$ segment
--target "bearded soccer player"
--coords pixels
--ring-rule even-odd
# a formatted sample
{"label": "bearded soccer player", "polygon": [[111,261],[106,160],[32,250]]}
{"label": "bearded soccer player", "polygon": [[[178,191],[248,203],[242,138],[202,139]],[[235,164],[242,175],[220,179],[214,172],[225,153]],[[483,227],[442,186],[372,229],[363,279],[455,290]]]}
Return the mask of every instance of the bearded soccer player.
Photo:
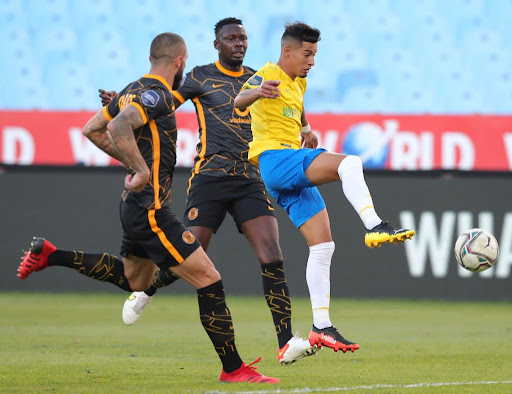
{"label": "bearded soccer player", "polygon": [[[330,266],[335,247],[331,234],[329,219],[325,204],[316,186],[327,183],[341,181],[344,194],[359,215],[366,229],[365,242],[368,247],[379,246],[383,243],[404,241],[414,235],[414,230],[396,229],[381,220],[377,214],[369,191],[364,179],[362,163],[359,157],[329,153],[322,149],[316,149],[319,141],[312,131],[304,113],[303,100],[306,88],[306,77],[313,64],[321,31],[298,22],[286,26],[281,42],[281,54],[277,64],[268,63],[246,82],[235,100],[235,107],[241,110],[251,107],[253,141],[250,143],[249,160],[259,166],[264,183],[279,205],[286,210],[290,218],[305,238],[310,250],[306,272],[313,313],[313,326],[309,336],[310,344],[320,347],[324,345],[338,351],[353,351],[359,348],[358,344],[345,339],[331,323],[329,311],[330,289]],[[301,137],[303,144],[306,148],[301,148]]]}
{"label": "bearded soccer player", "polygon": [[[278,340],[277,358],[280,363],[288,364],[315,353],[317,349],[309,344],[308,340],[292,335],[290,296],[283,269],[283,258],[279,243],[278,227],[273,208],[268,198],[257,167],[248,161],[249,142],[252,138],[250,127],[251,118],[248,109],[241,111],[233,107],[234,99],[244,83],[254,74],[254,70],[242,65],[247,48],[247,34],[241,20],[227,17],[216,24],[214,46],[218,51],[219,58],[215,63],[196,67],[187,75],[183,84],[178,90],[172,92],[176,108],[189,99],[195,104],[199,125],[200,141],[197,148],[198,152],[189,182],[187,203],[184,224],[196,237],[204,249],[208,248],[212,235],[218,230],[227,212],[233,217],[240,233],[244,234],[257,256],[261,265],[264,294],[274,322]],[[138,319],[158,288],[166,286],[178,279],[168,271],[157,271],[151,287],[143,292],[136,292],[129,297],[123,309],[123,319],[126,324],[132,324]],[[112,92],[102,91],[103,103],[109,102]]]}
{"label": "bearded soccer player", "polygon": [[184,40],[176,34],[162,33],[153,40],[150,51],[151,71],[121,91],[111,103],[89,120],[82,133],[104,151],[121,162],[128,169],[120,209],[123,232],[121,251],[123,261],[106,253],[96,254],[60,250],[43,238],[35,238],[18,269],[20,278],[25,279],[34,271],[39,271],[49,266],[62,266],[71,268],[91,278],[111,283],[127,291],[142,290],[149,287],[157,269],[174,273],[196,288],[201,321],[223,365],[220,381],[231,382],[254,382],[279,383],[278,379],[264,376],[255,371],[255,367],[243,363],[236,349],[233,323],[226,301],[221,277],[194,236],[175,216],[170,209],[171,182],[176,160],[176,123],[170,85],[176,88],[181,80],[187,57],[187,50]]}

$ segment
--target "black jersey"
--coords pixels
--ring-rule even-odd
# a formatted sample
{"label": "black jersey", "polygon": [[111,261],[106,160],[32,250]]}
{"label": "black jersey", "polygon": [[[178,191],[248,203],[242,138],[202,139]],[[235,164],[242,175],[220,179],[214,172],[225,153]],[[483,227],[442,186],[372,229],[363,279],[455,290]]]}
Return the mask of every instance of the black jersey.
{"label": "black jersey", "polygon": [[255,70],[244,66],[241,71],[235,72],[226,69],[218,62],[193,68],[191,72],[187,74],[183,85],[176,91],[172,92],[179,101],[183,103],[190,98],[195,105],[199,126],[200,141],[196,148],[198,153],[194,165],[193,173],[220,177],[229,176],[236,176],[248,178],[260,178],[258,168],[248,161],[249,142],[252,141],[251,122],[249,108],[242,111],[234,107],[233,103],[243,84],[254,74]]}
{"label": "black jersey", "polygon": [[134,199],[142,206],[149,209],[160,209],[163,204],[168,201],[171,193],[171,183],[176,160],[176,150],[177,132],[175,116],[175,110],[170,87],[163,77],[155,75],[145,75],[141,78],[130,84],[119,93],[115,97],[109,105],[105,107],[103,111],[107,119],[111,120],[127,105],[133,105],[139,110],[144,121],[144,125],[138,129],[134,130],[137,145],[151,172],[150,181],[141,193],[129,192],[128,197]]}

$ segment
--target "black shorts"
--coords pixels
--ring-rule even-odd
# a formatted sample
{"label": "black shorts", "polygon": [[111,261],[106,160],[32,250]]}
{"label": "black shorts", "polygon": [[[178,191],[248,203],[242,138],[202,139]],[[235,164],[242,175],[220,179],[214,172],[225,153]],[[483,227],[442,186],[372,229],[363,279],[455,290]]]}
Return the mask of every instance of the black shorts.
{"label": "black shorts", "polygon": [[125,201],[121,201],[120,208],[120,214],[123,231],[122,241],[120,254],[125,258],[129,254],[142,258],[149,258],[161,268],[167,268],[181,263],[197,249],[200,245],[191,232],[185,228],[167,205],[158,210],[144,208],[128,197]]}
{"label": "black shorts", "polygon": [[214,177],[199,174],[191,177],[184,222],[186,227],[195,226],[200,226],[209,228],[216,232],[222,223],[227,211],[232,216],[240,233],[242,224],[251,219],[262,216],[275,216],[274,209],[268,197],[264,184],[260,179],[227,177]]}

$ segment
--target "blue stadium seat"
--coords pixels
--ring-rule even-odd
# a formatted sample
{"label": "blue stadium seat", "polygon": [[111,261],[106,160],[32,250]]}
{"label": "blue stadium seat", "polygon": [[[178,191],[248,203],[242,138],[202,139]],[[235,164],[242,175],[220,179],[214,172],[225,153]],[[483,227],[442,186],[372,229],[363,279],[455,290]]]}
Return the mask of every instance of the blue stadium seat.
{"label": "blue stadium seat", "polygon": [[491,109],[492,107],[492,112],[498,114],[510,114],[510,108],[512,108],[512,72],[510,69],[497,74],[488,75],[489,78],[483,83],[484,97],[487,104],[488,102]]}
{"label": "blue stadium seat", "polygon": [[476,89],[472,86],[468,86],[464,84],[459,85],[453,84],[451,86],[443,91],[442,97],[440,97],[445,113],[458,114],[471,114],[483,112],[488,112],[489,108],[488,104],[485,101],[480,91]]}
{"label": "blue stadium seat", "polygon": [[437,103],[434,92],[424,84],[414,83],[409,84],[398,84],[394,89],[389,91],[389,98],[392,112],[402,114],[411,114],[432,113],[439,110],[439,105],[436,105]]}
{"label": "blue stadium seat", "polygon": [[357,87],[348,91],[341,102],[339,102],[339,111],[349,113],[383,113],[390,112],[390,105],[386,93],[383,89],[376,87]]}
{"label": "blue stadium seat", "polygon": [[[268,61],[277,62],[280,52],[280,41],[284,23],[302,20],[321,29],[322,35],[315,67],[308,78],[308,91],[305,98],[308,107],[320,111],[356,112],[393,111],[401,113],[423,112],[458,113],[485,112],[512,113],[510,86],[507,75],[512,68],[512,0],[318,0],[312,3],[306,0],[286,0],[278,4],[273,0],[191,0],[175,2],[164,0],[90,0],[83,2],[64,0],[0,0],[0,40],[5,61],[0,62],[0,73],[14,76],[0,85],[0,99],[4,106],[24,108],[81,108],[88,105],[91,110],[97,108],[96,88],[119,89],[149,70],[149,48],[152,38],[164,31],[176,32],[186,39],[189,50],[188,70],[197,65],[209,63],[218,58],[213,46],[215,22],[227,16],[240,17],[248,30],[249,47],[245,63],[258,69]],[[67,87],[73,97],[63,104],[53,90]],[[57,71],[64,74],[65,86],[52,75]],[[11,91],[23,92],[13,99]],[[69,75],[79,75],[77,83]],[[26,65],[35,65],[28,73]]]}

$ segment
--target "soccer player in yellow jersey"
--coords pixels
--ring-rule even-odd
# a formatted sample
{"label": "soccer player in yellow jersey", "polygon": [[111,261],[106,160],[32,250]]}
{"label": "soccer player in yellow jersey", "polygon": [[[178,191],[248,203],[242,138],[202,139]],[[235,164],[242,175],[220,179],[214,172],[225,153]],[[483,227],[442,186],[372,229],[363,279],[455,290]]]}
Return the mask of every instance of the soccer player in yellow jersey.
{"label": "soccer player in yellow jersey", "polygon": [[410,238],[416,233],[412,230],[396,229],[381,220],[377,214],[369,191],[364,179],[362,163],[359,157],[330,153],[317,148],[318,142],[305,116],[303,101],[306,88],[306,77],[313,64],[321,31],[302,23],[297,22],[286,26],[281,42],[281,54],[278,62],[274,64],[269,62],[244,84],[234,103],[237,108],[251,107],[253,141],[250,143],[249,160],[258,165],[265,185],[281,207],[285,209],[293,222],[306,239],[310,250],[306,272],[313,313],[313,326],[309,336],[310,345],[324,346],[345,352],[358,349],[359,345],[344,338],[331,323],[329,313],[330,287],[330,267],[335,245],[332,239],[329,220],[325,204],[315,185],[341,181],[344,194],[359,215],[366,229],[365,242],[368,247],[372,248],[386,242],[396,243]]}

